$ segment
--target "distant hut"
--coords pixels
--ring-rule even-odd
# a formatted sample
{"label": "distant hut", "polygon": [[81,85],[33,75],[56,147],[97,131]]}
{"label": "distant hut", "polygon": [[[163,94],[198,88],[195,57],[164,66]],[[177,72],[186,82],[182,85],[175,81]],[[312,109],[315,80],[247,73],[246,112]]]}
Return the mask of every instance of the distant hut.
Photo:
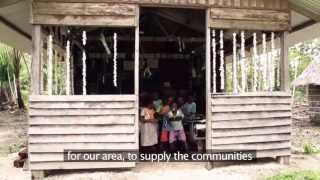
{"label": "distant hut", "polygon": [[320,57],[318,57],[312,62],[311,63],[305,70],[293,83],[294,86],[305,86],[307,90],[306,89],[306,94],[308,99],[309,107],[309,111],[310,119],[315,122],[320,123]]}

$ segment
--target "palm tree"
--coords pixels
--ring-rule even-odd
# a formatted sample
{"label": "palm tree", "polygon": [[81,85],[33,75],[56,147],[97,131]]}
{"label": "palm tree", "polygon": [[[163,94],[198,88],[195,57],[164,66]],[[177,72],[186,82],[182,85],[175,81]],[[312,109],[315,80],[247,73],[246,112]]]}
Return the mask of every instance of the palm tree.
{"label": "palm tree", "polygon": [[12,48],[2,44],[0,44],[0,92],[2,93],[0,93],[4,102],[9,102],[14,101],[15,98],[13,84],[12,79],[13,81],[13,67],[11,62],[12,56]]}
{"label": "palm tree", "polygon": [[0,43],[0,97],[2,96],[3,101],[17,103],[19,108],[21,109],[25,109],[25,105],[22,97],[21,88],[20,74],[22,66],[21,67],[21,62],[24,58],[24,55],[22,53],[15,49]]}
{"label": "palm tree", "polygon": [[14,72],[15,82],[16,96],[19,109],[25,109],[25,107],[22,96],[21,91],[20,80],[20,76],[21,62],[22,56],[20,52],[18,50],[14,49],[13,50],[13,62]]}

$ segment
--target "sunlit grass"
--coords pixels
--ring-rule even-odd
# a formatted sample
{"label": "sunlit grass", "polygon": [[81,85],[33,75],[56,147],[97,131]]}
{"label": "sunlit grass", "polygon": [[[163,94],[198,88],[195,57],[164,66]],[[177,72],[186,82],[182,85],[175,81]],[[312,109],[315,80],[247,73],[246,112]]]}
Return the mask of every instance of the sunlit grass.
{"label": "sunlit grass", "polygon": [[288,172],[282,173],[278,175],[271,177],[267,178],[267,180],[320,180],[320,171],[294,171],[292,172]]}

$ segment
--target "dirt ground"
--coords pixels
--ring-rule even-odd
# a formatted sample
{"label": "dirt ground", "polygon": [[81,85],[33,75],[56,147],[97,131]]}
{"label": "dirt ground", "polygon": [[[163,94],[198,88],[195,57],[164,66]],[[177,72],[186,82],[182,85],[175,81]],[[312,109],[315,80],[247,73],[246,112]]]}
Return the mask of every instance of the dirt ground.
{"label": "dirt ground", "polygon": [[[320,126],[316,126],[309,122],[305,106],[294,107],[293,113],[292,142],[292,148],[293,154],[291,160],[291,164],[288,166],[281,165],[272,160],[262,161],[255,163],[236,165],[223,166],[209,171],[205,168],[205,163],[139,163],[135,169],[123,171],[75,172],[71,173],[65,172],[61,172],[49,175],[46,179],[51,180],[101,180],[161,180],[181,179],[188,180],[199,179],[203,180],[220,179],[228,180],[229,179],[248,180],[265,179],[265,177],[271,176],[284,171],[295,170],[320,170],[320,155],[305,155],[302,153],[304,143],[309,142],[320,148]],[[4,111],[0,113],[0,180],[19,180],[30,179],[30,172],[19,169],[13,167],[13,160],[18,156],[14,152],[18,151],[19,146],[26,143],[27,120],[24,112],[16,112],[12,113]]]}
{"label": "dirt ground", "polygon": [[24,171],[20,168],[13,168],[13,161],[17,156],[17,152],[20,148],[22,146],[26,144],[27,134],[27,120],[26,116],[24,112],[16,111],[12,112],[6,111],[0,111],[0,180],[19,180],[30,179],[30,174],[28,171]]}

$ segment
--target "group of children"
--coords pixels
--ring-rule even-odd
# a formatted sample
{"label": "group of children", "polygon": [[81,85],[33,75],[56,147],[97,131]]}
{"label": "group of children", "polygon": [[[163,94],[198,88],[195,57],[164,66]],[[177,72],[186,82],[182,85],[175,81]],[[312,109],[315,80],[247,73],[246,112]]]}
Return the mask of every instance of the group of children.
{"label": "group of children", "polygon": [[195,116],[196,112],[196,105],[193,100],[192,96],[188,96],[188,100],[184,103],[184,98],[179,98],[177,103],[173,97],[168,97],[165,102],[165,103],[160,99],[158,94],[155,93],[151,96],[147,95],[142,99],[143,103],[141,108],[140,127],[140,142],[142,151],[147,152],[155,152],[158,148],[162,151],[174,151],[179,149],[186,152],[188,148],[186,136],[185,129],[183,122],[190,120]]}

